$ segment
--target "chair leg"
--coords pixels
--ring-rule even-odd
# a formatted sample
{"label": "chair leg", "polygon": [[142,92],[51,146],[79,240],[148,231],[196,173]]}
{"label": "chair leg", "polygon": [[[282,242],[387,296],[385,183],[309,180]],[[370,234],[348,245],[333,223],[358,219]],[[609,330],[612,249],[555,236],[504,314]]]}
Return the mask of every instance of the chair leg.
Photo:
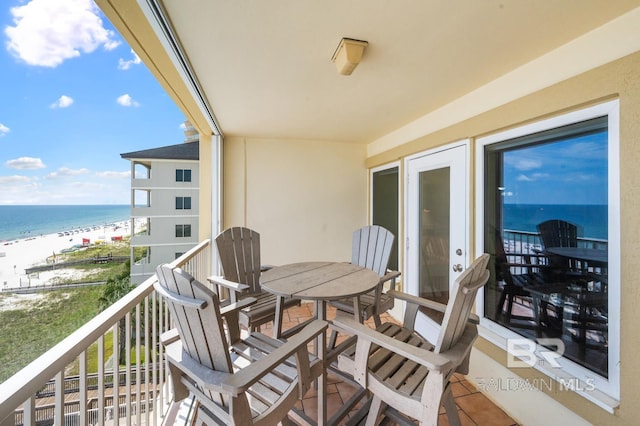
{"label": "chair leg", "polygon": [[283,419],[282,420],[279,424],[279,425],[284,426],[290,426],[294,424],[289,418],[288,416]]}
{"label": "chair leg", "polygon": [[367,417],[365,426],[375,426],[378,419],[385,409],[386,405],[380,398],[374,395],[372,398],[371,407],[370,405],[369,413]]}
{"label": "chair leg", "polygon": [[449,423],[449,425],[454,426],[460,426],[461,424],[460,419],[456,405],[454,399],[450,390],[446,392],[443,398],[443,404],[445,408]]}
{"label": "chair leg", "polygon": [[508,302],[506,316],[507,322],[510,322],[511,320],[512,313],[514,300],[514,296],[511,292],[508,296]]}
{"label": "chair leg", "polygon": [[330,350],[335,348],[337,339],[337,334],[338,334],[337,330],[333,329],[332,329],[328,345],[328,349]]}
{"label": "chair leg", "polygon": [[507,293],[507,292],[506,288],[503,288],[502,292],[501,292],[497,307],[496,306],[495,318],[498,319],[502,316],[504,307],[504,303],[506,299]]}
{"label": "chair leg", "polygon": [[376,314],[372,317],[374,318],[374,322],[376,329],[381,326],[381,320],[379,315],[377,314]]}

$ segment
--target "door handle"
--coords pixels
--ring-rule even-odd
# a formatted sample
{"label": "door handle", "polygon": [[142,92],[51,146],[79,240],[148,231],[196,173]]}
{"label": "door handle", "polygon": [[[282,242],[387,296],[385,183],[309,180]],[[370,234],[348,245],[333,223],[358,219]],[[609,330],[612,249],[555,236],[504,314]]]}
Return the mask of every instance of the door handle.
{"label": "door handle", "polygon": [[457,264],[453,265],[453,271],[456,272],[462,272],[463,270],[463,266],[460,264]]}

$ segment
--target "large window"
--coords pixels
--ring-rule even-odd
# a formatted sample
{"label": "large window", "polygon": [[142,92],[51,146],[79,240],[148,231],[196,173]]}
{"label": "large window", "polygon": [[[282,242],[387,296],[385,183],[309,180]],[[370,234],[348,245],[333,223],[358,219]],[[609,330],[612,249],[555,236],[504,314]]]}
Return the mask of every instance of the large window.
{"label": "large window", "polygon": [[600,389],[612,396],[618,396],[619,322],[616,308],[619,304],[619,286],[618,263],[619,219],[617,215],[619,201],[617,176],[618,168],[617,103],[613,102],[538,123],[479,140],[479,164],[482,200],[478,213],[482,220],[481,250],[491,255],[491,277],[484,289],[482,308],[484,324],[504,338],[509,348],[509,340],[527,339],[538,344],[538,352],[553,351],[562,358],[561,367],[553,365],[546,372],[556,378],[579,377],[586,389]]}

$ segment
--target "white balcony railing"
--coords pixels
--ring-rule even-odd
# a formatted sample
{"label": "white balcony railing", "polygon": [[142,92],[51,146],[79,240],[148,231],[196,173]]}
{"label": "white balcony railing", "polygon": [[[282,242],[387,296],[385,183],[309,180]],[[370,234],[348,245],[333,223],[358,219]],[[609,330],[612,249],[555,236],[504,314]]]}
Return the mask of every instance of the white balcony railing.
{"label": "white balcony railing", "polygon": [[[167,384],[168,373],[163,362],[163,349],[158,340],[160,334],[170,328],[168,311],[153,289],[154,275],[26,367],[0,385],[0,426],[15,425],[94,425],[117,424],[155,425],[161,423],[163,414],[172,399]],[[204,283],[211,272],[211,243],[207,239],[171,263],[181,267]],[[120,349],[125,349],[124,361],[118,364]]]}

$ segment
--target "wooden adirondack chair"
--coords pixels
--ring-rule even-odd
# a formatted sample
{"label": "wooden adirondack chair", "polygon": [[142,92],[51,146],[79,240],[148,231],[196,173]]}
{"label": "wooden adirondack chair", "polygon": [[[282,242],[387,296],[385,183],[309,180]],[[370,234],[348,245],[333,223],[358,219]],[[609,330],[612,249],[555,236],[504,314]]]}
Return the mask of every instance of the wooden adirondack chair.
{"label": "wooden adirondack chair", "polygon": [[[563,220],[553,219],[541,223],[536,226],[540,236],[544,248],[559,247],[577,247],[578,233],[578,226],[572,223]],[[557,280],[562,277],[579,275],[582,273],[581,266],[576,260],[545,253],[548,257],[550,266],[549,271],[554,273],[554,278]]]}
{"label": "wooden adirondack chair", "polygon": [[[162,336],[174,391],[174,402],[165,424],[172,424],[182,400],[192,394],[198,402],[198,409],[195,415],[197,422],[208,425],[218,424],[233,425],[272,425],[287,421],[287,413],[308,390],[312,381],[322,373],[323,362],[308,353],[307,344],[327,329],[327,323],[323,321],[314,321],[285,343],[256,332],[241,340],[237,314],[243,305],[256,302],[251,297],[221,309],[217,295],[210,289],[179,268],[173,268],[168,265],[160,265],[157,269],[158,281],[154,285],[155,289],[169,305],[171,316],[176,328]],[[224,332],[228,327],[228,337]]]}
{"label": "wooden adirondack chair", "polygon": [[[394,307],[394,299],[387,291],[385,294],[383,286],[387,282],[391,283],[389,290],[395,290],[395,282],[400,272],[387,270],[394,239],[394,235],[390,231],[380,226],[374,225],[361,228],[353,232],[352,245],[352,263],[371,269],[381,277],[378,285],[375,290],[359,297],[360,308],[362,313],[362,322],[372,317],[377,327],[381,324],[380,315]],[[328,302],[339,311],[353,315],[354,311],[353,301],[349,299]]]}
{"label": "wooden adirondack chair", "polygon": [[[450,300],[446,306],[432,301],[394,291],[394,296],[407,302],[403,327],[387,322],[374,331],[346,316],[338,316],[333,324],[357,337],[357,344],[338,357],[338,368],[353,375],[354,379],[367,391],[373,395],[370,407],[366,406],[361,412],[362,417],[369,412],[365,424],[374,425],[382,413],[395,422],[413,424],[406,417],[414,418],[424,425],[437,425],[440,405],[444,404],[450,425],[459,425],[460,421],[450,387],[450,380],[455,372],[467,374],[471,347],[477,336],[478,317],[471,313],[477,290],[485,284],[489,277],[488,263],[490,256],[484,253],[457,278]],[[445,312],[437,342],[429,342],[414,331],[413,325],[420,306]]]}
{"label": "wooden adirondack chair", "polygon": [[[215,239],[216,244],[223,271],[223,277],[208,277],[209,281],[218,287],[218,295],[220,296],[222,288],[230,289],[230,299],[232,303],[246,297],[253,297],[257,299],[256,303],[240,311],[240,321],[241,325],[252,331],[258,330],[261,325],[274,320],[276,312],[276,296],[268,292],[262,290],[260,283],[260,273],[269,268],[261,265],[260,250],[260,234],[245,227],[232,227],[220,233]],[[283,309],[300,305],[300,300],[288,298],[284,300]]]}

